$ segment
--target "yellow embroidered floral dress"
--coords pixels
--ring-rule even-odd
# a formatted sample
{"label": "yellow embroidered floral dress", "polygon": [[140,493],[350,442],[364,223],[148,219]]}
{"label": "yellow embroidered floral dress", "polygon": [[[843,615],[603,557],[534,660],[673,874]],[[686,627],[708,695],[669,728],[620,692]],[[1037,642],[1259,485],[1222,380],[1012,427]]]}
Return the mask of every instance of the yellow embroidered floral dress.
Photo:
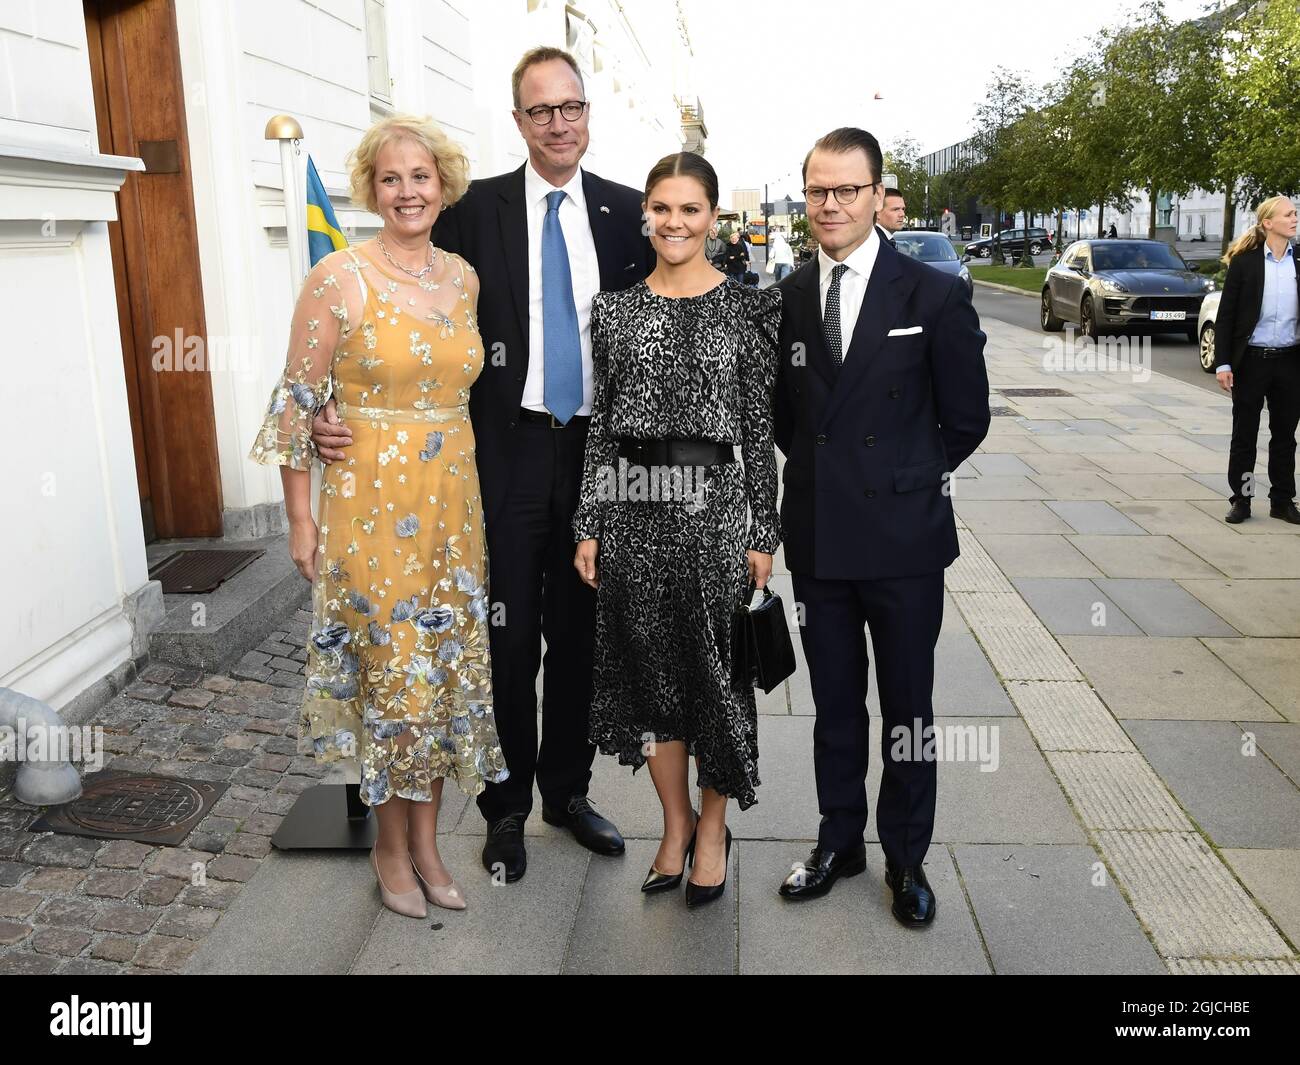
{"label": "yellow embroidered floral dress", "polygon": [[470,795],[508,776],[494,724],[488,639],[487,566],[473,434],[467,408],[470,387],[483,368],[482,343],[464,276],[468,265],[452,255],[429,275],[441,281],[417,280],[384,262],[371,242],[326,255],[307,277],[294,314],[287,364],[249,458],[308,471],[317,456],[310,435],[312,417],[332,392],[353,436],[346,460],[325,466],[319,504],[320,539],[299,749],[327,761],[360,755],[362,800],[374,806],[393,797],[428,802],[433,780],[450,775]]}

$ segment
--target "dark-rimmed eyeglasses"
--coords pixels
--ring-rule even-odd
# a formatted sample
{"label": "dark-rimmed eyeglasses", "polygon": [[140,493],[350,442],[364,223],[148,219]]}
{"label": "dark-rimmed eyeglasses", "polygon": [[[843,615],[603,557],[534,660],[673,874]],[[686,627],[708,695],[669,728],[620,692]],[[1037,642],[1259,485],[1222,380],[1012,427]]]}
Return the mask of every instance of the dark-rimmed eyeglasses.
{"label": "dark-rimmed eyeglasses", "polygon": [[534,124],[544,126],[552,123],[554,112],[558,110],[565,120],[571,122],[577,121],[582,115],[590,102],[583,100],[565,101],[559,105],[537,105],[522,112],[528,115]]}
{"label": "dark-rimmed eyeglasses", "polygon": [[838,186],[832,190],[822,187],[806,187],[802,191],[808,204],[815,206],[819,206],[825,203],[829,192],[833,191],[836,201],[842,205],[852,204],[857,198],[861,189],[872,188],[880,182],[854,185],[850,184]]}

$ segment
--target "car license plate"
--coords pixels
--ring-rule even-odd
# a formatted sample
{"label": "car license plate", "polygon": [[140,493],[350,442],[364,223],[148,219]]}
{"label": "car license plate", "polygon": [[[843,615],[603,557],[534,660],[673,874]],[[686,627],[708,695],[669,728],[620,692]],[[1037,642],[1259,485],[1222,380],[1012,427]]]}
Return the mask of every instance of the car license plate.
{"label": "car license plate", "polygon": [[1151,320],[1161,320],[1182,321],[1186,320],[1186,311],[1152,311],[1150,315]]}

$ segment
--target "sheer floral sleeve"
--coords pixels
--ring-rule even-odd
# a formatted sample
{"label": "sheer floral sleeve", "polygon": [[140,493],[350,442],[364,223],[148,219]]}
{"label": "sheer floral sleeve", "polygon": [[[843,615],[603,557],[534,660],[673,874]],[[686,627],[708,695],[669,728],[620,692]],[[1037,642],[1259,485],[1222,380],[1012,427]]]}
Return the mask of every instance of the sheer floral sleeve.
{"label": "sheer floral sleeve", "polygon": [[[307,472],[318,455],[311,437],[311,422],[318,409],[328,400],[331,390],[331,367],[336,348],[350,331],[348,292],[357,288],[354,261],[343,251],[326,256],[307,276],[297,302],[291,325],[287,359],[283,374],[273,389],[262,426],[248,457],[262,464],[286,466]],[[355,314],[359,300],[350,301]]]}

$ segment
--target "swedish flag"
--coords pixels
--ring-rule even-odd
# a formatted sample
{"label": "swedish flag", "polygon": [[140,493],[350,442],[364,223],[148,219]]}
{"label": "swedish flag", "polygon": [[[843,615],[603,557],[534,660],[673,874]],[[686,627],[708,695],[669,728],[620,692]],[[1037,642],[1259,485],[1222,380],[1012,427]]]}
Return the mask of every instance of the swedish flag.
{"label": "swedish flag", "polygon": [[332,251],[346,247],[348,242],[340,230],[332,205],[309,155],[307,161],[307,178],[306,211],[310,265],[314,267],[319,260]]}

